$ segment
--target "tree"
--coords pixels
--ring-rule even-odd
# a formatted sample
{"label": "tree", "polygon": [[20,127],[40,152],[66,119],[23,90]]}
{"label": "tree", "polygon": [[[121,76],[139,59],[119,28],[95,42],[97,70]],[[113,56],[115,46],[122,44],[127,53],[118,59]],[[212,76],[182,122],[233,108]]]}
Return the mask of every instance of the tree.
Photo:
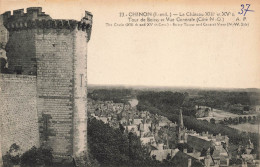
{"label": "tree", "polygon": [[135,161],[136,160],[138,161],[146,158],[149,157],[149,153],[145,151],[143,147],[139,138],[131,132],[128,134],[129,144],[129,155],[130,159]]}
{"label": "tree", "polygon": [[11,145],[10,149],[5,156],[3,156],[4,167],[11,167],[14,165],[19,165],[22,167],[29,167],[46,166],[51,166],[52,164],[53,157],[52,154],[52,149],[42,146],[39,148],[37,148],[34,146],[29,150],[21,154],[20,147],[15,143],[12,145]]}
{"label": "tree", "polygon": [[251,122],[252,118],[250,115],[248,118],[248,122]]}
{"label": "tree", "polygon": [[122,134],[123,132],[124,134],[125,129],[123,125],[120,123],[119,124],[119,128]]}
{"label": "tree", "polygon": [[230,117],[229,116],[228,123],[231,124],[233,123],[233,119]]}
{"label": "tree", "polygon": [[225,125],[225,122],[222,120],[220,120],[219,124]]}
{"label": "tree", "polygon": [[243,118],[243,122],[246,123],[247,121],[247,117],[245,115]]}
{"label": "tree", "polygon": [[20,159],[21,153],[20,146],[19,146],[15,143],[11,145],[9,150],[6,155],[3,156],[3,164],[5,167],[9,167],[10,165],[10,167],[14,165],[19,165],[20,163]]}
{"label": "tree", "polygon": [[243,118],[241,117],[239,117],[239,121],[237,122],[242,123],[243,122]]}
{"label": "tree", "polygon": [[143,167],[158,166],[168,166],[166,164],[156,161],[156,157],[150,157],[149,153],[147,148],[141,144],[140,138],[131,132],[127,134],[125,133],[121,133],[119,129],[115,129],[111,127],[107,124],[105,124],[101,121],[94,119],[88,119],[88,144],[89,152],[92,156],[92,159],[96,159],[101,166],[138,166]]}
{"label": "tree", "polygon": [[237,118],[233,118],[233,124],[238,124],[239,122],[239,118],[235,117]]}
{"label": "tree", "polygon": [[215,122],[216,122],[214,118],[211,118],[210,121],[210,123],[215,124]]}
{"label": "tree", "polygon": [[21,166],[24,167],[28,167],[43,166],[51,166],[53,164],[53,160],[52,149],[48,147],[42,146],[38,148],[34,146],[29,150],[27,151],[21,156]]}

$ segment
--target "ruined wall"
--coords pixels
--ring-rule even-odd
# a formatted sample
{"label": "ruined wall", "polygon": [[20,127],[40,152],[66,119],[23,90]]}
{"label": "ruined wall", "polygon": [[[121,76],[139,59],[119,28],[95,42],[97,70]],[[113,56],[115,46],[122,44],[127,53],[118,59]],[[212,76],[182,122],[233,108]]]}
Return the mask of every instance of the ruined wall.
{"label": "ruined wall", "polygon": [[34,76],[17,75],[11,74],[0,74],[0,120],[1,124],[0,125],[1,139],[2,153],[5,154],[9,149],[12,144],[15,143],[21,147],[22,151],[25,151],[29,149],[33,146],[39,146],[38,120],[36,106],[36,77]]}

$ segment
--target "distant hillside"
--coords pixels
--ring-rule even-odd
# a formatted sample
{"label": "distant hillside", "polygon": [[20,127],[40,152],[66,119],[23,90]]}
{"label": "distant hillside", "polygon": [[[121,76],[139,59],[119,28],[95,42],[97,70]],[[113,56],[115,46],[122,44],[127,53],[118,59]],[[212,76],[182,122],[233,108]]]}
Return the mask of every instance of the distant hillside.
{"label": "distant hillside", "polygon": [[116,103],[128,103],[128,100],[132,98],[134,93],[129,89],[95,89],[88,93],[88,97],[94,100],[107,101],[112,101]]}
{"label": "distant hillside", "polygon": [[101,89],[128,89],[132,90],[136,92],[145,91],[153,91],[158,92],[162,91],[181,92],[185,92],[189,93],[190,96],[197,96],[199,92],[204,91],[216,91],[235,92],[251,92],[258,93],[260,97],[260,89],[258,88],[217,88],[199,87],[189,87],[163,86],[138,86],[120,85],[101,85],[89,84],[88,87],[88,91],[91,92],[94,90]]}

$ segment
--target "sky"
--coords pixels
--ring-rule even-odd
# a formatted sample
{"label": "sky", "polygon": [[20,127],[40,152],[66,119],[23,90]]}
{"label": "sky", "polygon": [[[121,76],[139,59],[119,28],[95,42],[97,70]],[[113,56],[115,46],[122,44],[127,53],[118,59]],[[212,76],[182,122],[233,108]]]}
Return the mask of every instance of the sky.
{"label": "sky", "polygon": [[106,1],[98,0],[94,1],[66,0],[42,1],[32,0],[0,0],[0,13],[11,10],[35,6],[42,6],[44,11],[55,19],[75,19],[80,20],[86,10],[92,12],[93,16],[93,25],[91,37],[88,47],[88,84],[113,85],[125,85],[132,86],[136,85],[149,86],[163,86],[208,87],[231,88],[260,88],[260,49],[259,51],[260,38],[259,5],[256,1],[251,1],[251,8],[256,11],[247,14],[247,18],[250,24],[249,28],[213,27],[108,27],[105,23],[113,23],[122,22],[123,19],[118,16],[120,12],[167,12],[171,11],[182,12],[228,11],[235,12],[239,12],[242,1],[229,1],[229,3],[222,0],[217,2],[213,1],[207,1],[213,3],[205,3],[205,1],[199,0],[191,1],[184,3],[180,0],[174,2],[163,0],[154,1],[150,0],[136,0]]}

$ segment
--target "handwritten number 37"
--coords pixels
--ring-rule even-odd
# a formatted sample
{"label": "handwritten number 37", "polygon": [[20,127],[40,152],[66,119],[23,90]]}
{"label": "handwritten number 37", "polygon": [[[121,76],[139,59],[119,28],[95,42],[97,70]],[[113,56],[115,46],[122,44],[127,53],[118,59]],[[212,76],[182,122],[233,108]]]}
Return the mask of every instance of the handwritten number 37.
{"label": "handwritten number 37", "polygon": [[241,12],[238,12],[238,14],[242,15],[243,13],[244,17],[248,11],[253,12],[255,12],[253,10],[249,10],[250,4],[246,4],[247,8],[245,10],[245,6],[246,5],[242,4],[241,5],[242,9],[241,7]]}

